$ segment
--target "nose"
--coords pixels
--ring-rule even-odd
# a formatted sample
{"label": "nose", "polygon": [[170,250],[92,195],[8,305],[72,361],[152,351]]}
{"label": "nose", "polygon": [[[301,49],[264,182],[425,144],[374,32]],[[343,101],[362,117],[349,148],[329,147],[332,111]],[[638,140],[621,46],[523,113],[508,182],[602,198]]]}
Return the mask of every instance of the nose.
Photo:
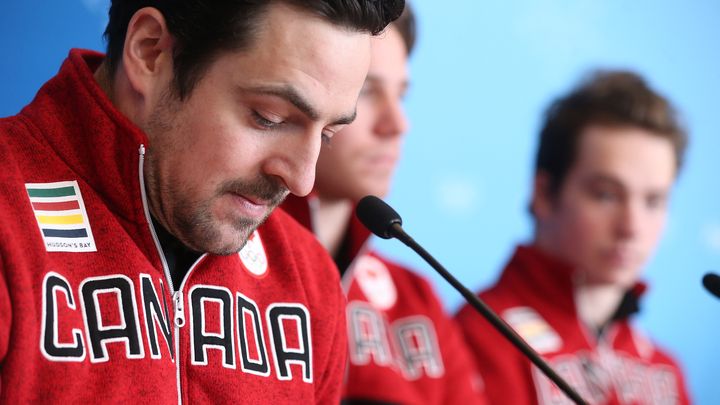
{"label": "nose", "polygon": [[381,111],[376,125],[375,132],[381,136],[390,137],[394,137],[399,136],[407,132],[409,125],[401,99],[397,98],[388,97],[385,103],[381,103]]}
{"label": "nose", "polygon": [[640,230],[640,227],[642,223],[643,209],[642,204],[636,201],[625,201],[620,208],[620,212],[616,221],[616,232],[618,237],[622,239],[631,239],[637,236]]}
{"label": "nose", "polygon": [[305,135],[294,134],[297,135],[287,142],[278,143],[275,155],[266,160],[264,164],[263,170],[265,174],[279,178],[291,193],[300,197],[308,195],[313,187],[315,176],[315,170],[321,146],[321,137],[318,131],[314,131]]}

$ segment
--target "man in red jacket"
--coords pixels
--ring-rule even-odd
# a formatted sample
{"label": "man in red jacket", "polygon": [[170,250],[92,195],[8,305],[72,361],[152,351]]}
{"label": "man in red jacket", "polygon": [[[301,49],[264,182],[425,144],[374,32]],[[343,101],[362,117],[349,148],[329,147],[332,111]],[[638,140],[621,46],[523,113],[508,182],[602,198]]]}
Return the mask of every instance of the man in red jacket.
{"label": "man in red jacket", "polygon": [[[641,77],[631,72],[599,72],[567,95],[554,102],[548,110],[540,138],[531,208],[535,221],[535,234],[532,244],[518,248],[495,286],[479,295],[494,309],[591,404],[685,404],[689,402],[682,375],[676,362],[629,323],[645,287],[639,280],[640,272],[657,244],[666,220],[669,194],[682,162],[687,137],[670,103],[649,87]],[[493,403],[524,404],[571,404],[570,400],[482,318],[466,305],[457,315]]]}
{"label": "man in red jacket", "polygon": [[367,194],[384,195],[388,192],[392,173],[399,157],[402,138],[408,126],[402,107],[402,99],[408,86],[408,57],[413,48],[415,20],[408,7],[396,22],[392,23],[383,37],[373,39],[370,68],[358,102],[358,116],[355,122],[321,151],[313,194],[306,198],[290,197],[282,207],[317,235],[319,240],[332,254],[342,273],[348,301],[347,312],[349,348],[349,367],[344,394],[344,404],[483,404],[473,385],[474,374],[469,356],[457,327],[445,313],[441,303],[426,280],[413,272],[372,252],[367,243],[370,234],[353,216],[354,203]]}
{"label": "man in red jacket", "polygon": [[156,403],[338,403],[346,361],[344,299],[335,265],[313,236],[282,212],[271,213],[287,194],[306,195],[313,183],[320,144],[354,119],[356,103],[369,64],[370,39],[401,13],[404,1],[231,1],[188,0],[136,2],[113,0],[110,11],[107,55],[73,49],[58,73],[17,116],[0,120],[0,365],[0,403],[63,403],[152,401]]}

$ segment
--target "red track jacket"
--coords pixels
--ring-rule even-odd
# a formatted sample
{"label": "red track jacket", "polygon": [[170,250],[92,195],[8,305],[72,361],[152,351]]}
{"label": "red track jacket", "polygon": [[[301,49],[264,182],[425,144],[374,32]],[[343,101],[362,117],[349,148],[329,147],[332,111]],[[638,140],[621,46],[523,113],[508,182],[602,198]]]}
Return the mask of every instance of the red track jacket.
{"label": "red track jacket", "polygon": [[239,254],[226,256],[202,255],[186,276],[179,291],[174,291],[147,211],[142,176],[143,150],[151,148],[145,135],[113,106],[92,77],[103,56],[93,52],[73,50],[57,76],[44,85],[32,103],[16,116],[0,120],[0,284],[0,403],[132,403],[136,402],[169,403],[337,404],[346,362],[345,302],[336,267],[314,237],[281,211],[272,214]]}
{"label": "red track jacket", "polygon": [[[630,325],[627,314],[612,322],[599,339],[583,325],[576,313],[571,280],[572,269],[531,247],[519,247],[495,286],[480,294],[481,298],[526,340],[590,404],[631,404],[636,405],[685,404],[689,402],[680,370],[672,359]],[[483,318],[466,305],[456,317],[462,328],[484,380],[488,397],[492,403],[522,405],[526,404],[557,405],[573,403],[543,374]],[[636,299],[644,288],[639,285],[630,294]]]}

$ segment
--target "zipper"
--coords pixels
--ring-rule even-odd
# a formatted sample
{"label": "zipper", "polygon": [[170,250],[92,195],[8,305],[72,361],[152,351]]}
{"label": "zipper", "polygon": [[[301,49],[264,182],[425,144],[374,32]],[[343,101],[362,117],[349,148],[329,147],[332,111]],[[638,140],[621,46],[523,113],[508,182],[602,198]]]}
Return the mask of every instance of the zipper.
{"label": "zipper", "polygon": [[183,297],[182,291],[178,290],[173,295],[173,300],[175,304],[174,325],[179,328],[184,326],[185,324],[184,308]]}
{"label": "zipper", "polygon": [[161,260],[164,274],[168,284],[168,287],[173,296],[174,310],[173,322],[174,324],[175,347],[176,381],[178,396],[178,404],[182,404],[181,378],[180,371],[180,350],[179,352],[180,329],[185,323],[183,300],[181,289],[183,288],[181,283],[180,290],[175,291],[167,262],[152,222],[148,207],[147,198],[144,181],[144,168],[145,148],[143,143],[139,147],[139,172],[138,172],[141,195],[145,217],[155,245]]}
{"label": "zipper", "polygon": [[161,260],[164,274],[168,283],[170,291],[174,294],[175,292],[171,277],[169,272],[169,268],[163,251],[153,225],[151,219],[147,202],[147,197],[145,189],[143,172],[144,164],[145,148],[142,143],[139,148],[139,178],[141,195],[144,212],[152,237]]}
{"label": "zipper", "polygon": [[183,327],[185,325],[186,321],[184,305],[183,291],[186,281],[191,273],[208,254],[209,253],[203,253],[190,267],[186,273],[181,281],[179,288],[173,295],[173,299],[175,304],[175,312],[174,323],[177,328]]}

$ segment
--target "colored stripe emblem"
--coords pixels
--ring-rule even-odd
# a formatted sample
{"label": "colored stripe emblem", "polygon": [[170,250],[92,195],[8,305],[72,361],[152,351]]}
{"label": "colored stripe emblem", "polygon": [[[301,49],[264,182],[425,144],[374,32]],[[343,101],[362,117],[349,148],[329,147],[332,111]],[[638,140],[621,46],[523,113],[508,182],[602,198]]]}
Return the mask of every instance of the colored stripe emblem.
{"label": "colored stripe emblem", "polygon": [[94,241],[87,214],[77,181],[65,181],[50,183],[25,183],[26,190],[41,234],[45,243],[47,251],[90,252],[97,250]]}

